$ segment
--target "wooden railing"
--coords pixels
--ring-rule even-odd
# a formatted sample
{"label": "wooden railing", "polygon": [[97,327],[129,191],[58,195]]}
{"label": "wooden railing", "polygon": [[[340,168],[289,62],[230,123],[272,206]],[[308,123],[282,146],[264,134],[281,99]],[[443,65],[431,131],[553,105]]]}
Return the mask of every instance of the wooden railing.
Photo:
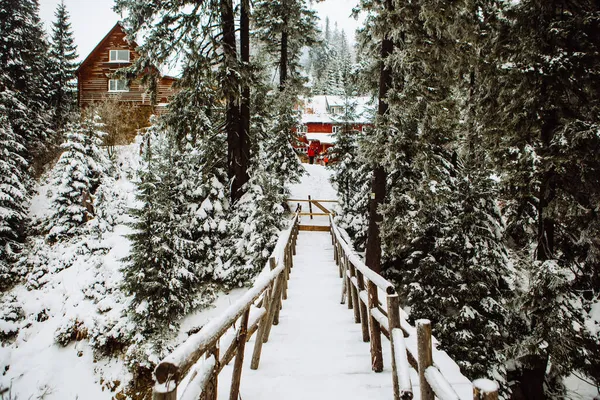
{"label": "wooden railing", "polygon": [[[309,213],[300,213],[301,216],[309,216],[311,220],[315,216],[328,216],[334,214],[334,213],[320,203],[337,203],[337,200],[318,200],[312,199],[310,195],[309,195],[307,200],[299,199],[288,199],[287,201],[291,203],[297,203],[298,205],[297,210],[301,208],[300,203],[308,202],[309,209]],[[313,205],[321,211],[322,212],[313,212]]]}
{"label": "wooden railing", "polygon": [[[355,323],[361,323],[363,342],[370,342],[372,369],[376,372],[383,371],[382,343],[381,336],[385,336],[389,341],[391,348],[392,380],[395,400],[412,398],[413,394],[410,376],[409,364],[419,373],[420,399],[425,400],[432,400],[436,397],[442,400],[469,399],[498,400],[498,387],[496,383],[485,378],[471,382],[461,374],[457,365],[445,352],[434,349],[430,320],[418,320],[415,328],[407,322],[407,316],[400,307],[399,298],[393,284],[367,267],[342,236],[339,229],[330,216],[332,243],[334,247],[334,257],[339,269],[340,276],[343,280],[341,302],[347,304],[348,308],[353,310]],[[461,389],[461,396],[455,391],[457,387]],[[380,297],[386,298],[382,303]]]}
{"label": "wooden railing", "polygon": [[[223,368],[235,357],[229,399],[238,400],[245,346],[246,342],[257,332],[251,363],[251,369],[258,369],[263,344],[268,341],[272,325],[278,324],[282,300],[287,299],[287,286],[293,263],[293,257],[296,251],[296,243],[298,232],[299,216],[297,212],[289,227],[281,236],[265,269],[256,280],[253,286],[239,299],[216,318],[207,323],[201,330],[191,336],[158,364],[154,372],[155,382],[153,393],[153,400],[217,400],[218,377]],[[178,388],[185,377],[187,382],[184,388]],[[179,389],[183,390],[180,396],[176,395]]]}

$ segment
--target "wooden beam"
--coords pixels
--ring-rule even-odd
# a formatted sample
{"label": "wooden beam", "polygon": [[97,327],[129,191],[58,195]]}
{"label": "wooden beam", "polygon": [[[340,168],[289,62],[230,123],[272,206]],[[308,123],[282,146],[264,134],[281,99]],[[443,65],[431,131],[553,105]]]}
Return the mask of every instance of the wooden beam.
{"label": "wooden beam", "polygon": [[328,209],[323,206],[317,201],[313,200],[312,203],[313,204],[322,211],[327,214],[331,214],[331,213]]}
{"label": "wooden beam", "polygon": [[[336,200],[310,200],[310,201],[314,202],[325,203],[329,202],[334,203],[338,203],[338,201]],[[285,201],[290,202],[309,202],[309,200],[296,199],[288,199]]]}
{"label": "wooden beam", "polygon": [[299,230],[302,231],[309,231],[324,232],[328,232],[330,231],[330,227],[328,226],[322,226],[304,225],[299,225]]}

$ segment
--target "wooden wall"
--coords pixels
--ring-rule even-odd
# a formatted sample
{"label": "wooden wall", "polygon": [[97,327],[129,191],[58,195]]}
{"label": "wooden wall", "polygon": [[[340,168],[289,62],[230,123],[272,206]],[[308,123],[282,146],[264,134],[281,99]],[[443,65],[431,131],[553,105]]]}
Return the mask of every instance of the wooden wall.
{"label": "wooden wall", "polygon": [[[115,98],[121,101],[150,106],[151,96],[140,84],[139,80],[131,81],[128,92],[109,92],[108,88],[110,76],[118,70],[131,64],[129,63],[121,63],[109,62],[109,50],[130,50],[130,62],[134,62],[139,56],[134,50],[134,46],[130,45],[125,39],[125,33],[120,25],[116,25],[85,60],[78,71],[78,93],[80,106],[84,107],[94,102],[104,101],[108,98]],[[159,82],[157,99],[157,103],[167,103],[174,92],[172,85],[176,79],[164,76]]]}

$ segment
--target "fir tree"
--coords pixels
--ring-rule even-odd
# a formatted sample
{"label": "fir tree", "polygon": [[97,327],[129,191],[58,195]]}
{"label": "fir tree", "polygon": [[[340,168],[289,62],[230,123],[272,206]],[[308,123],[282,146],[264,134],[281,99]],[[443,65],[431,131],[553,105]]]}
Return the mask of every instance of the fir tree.
{"label": "fir tree", "polygon": [[336,185],[341,212],[336,218],[336,224],[345,229],[353,240],[356,248],[361,251],[365,249],[368,220],[367,212],[368,208],[369,178],[369,171],[364,159],[359,156],[359,143],[365,139],[364,135],[360,132],[353,130],[353,123],[357,120],[356,105],[349,96],[345,96],[345,112],[338,122],[341,126],[341,130],[336,135],[336,142],[330,157],[336,161],[332,166],[334,172],[331,178],[332,182]]}
{"label": "fir tree", "polygon": [[3,97],[2,101],[7,101],[4,106],[14,133],[18,141],[24,145],[24,152],[20,154],[30,161],[34,160],[45,151],[52,134],[50,127],[51,114],[48,104],[48,96],[49,88],[47,80],[48,72],[47,54],[48,46],[39,16],[39,5],[37,0],[1,0],[0,5],[0,69],[1,75],[0,90],[13,95]]}
{"label": "fir tree", "polygon": [[317,42],[316,15],[315,11],[309,9],[305,0],[280,0],[278,1],[260,1],[255,5],[254,14],[258,37],[265,43],[266,51],[275,56],[279,68],[280,90],[284,89],[288,80],[288,75],[293,80],[298,80],[299,59],[303,47],[312,45]]}
{"label": "fir tree", "polygon": [[55,14],[56,20],[53,22],[52,37],[49,56],[51,69],[49,78],[50,84],[50,103],[54,110],[54,128],[58,130],[62,129],[72,114],[76,109],[76,86],[77,52],[69,19],[69,15],[63,0],[57,7]]}
{"label": "fir tree", "polygon": [[[0,105],[0,230],[0,290],[5,289],[14,279],[13,265],[22,249],[23,238],[25,234],[24,229],[27,219],[26,205],[28,197],[25,185],[26,179],[25,173],[27,166],[27,161],[20,155],[24,148],[17,140],[16,136],[13,132],[3,109]],[[3,97],[7,93],[0,93]]]}
{"label": "fir tree", "polygon": [[281,229],[284,225],[284,215],[285,211],[282,205],[285,199],[275,175],[270,174],[259,167],[259,171],[254,171],[245,194],[238,203],[234,211],[228,228],[232,234],[228,247],[230,255],[223,271],[223,280],[230,285],[240,285],[253,279],[264,267],[277,241]]}
{"label": "fir tree", "polygon": [[47,224],[50,228],[48,239],[53,240],[66,236],[73,235],[75,229],[94,217],[93,195],[99,184],[108,162],[106,157],[100,148],[104,134],[101,130],[103,126],[97,121],[98,117],[89,117],[81,124],[72,124],[66,132],[66,142],[61,146],[64,150],[56,166],[54,184],[57,188],[57,195],[53,203],[53,213]]}
{"label": "fir tree", "polygon": [[[146,149],[146,160],[140,171],[137,197],[141,207],[131,210],[136,219],[132,226],[135,231],[129,237],[132,244],[131,252],[123,261],[127,262],[123,269],[124,278],[123,287],[124,291],[133,297],[132,317],[142,328],[142,334],[149,335],[164,332],[165,324],[170,330],[177,326],[175,320],[193,307],[194,286],[198,280],[194,264],[188,260],[194,256],[181,241],[180,222],[177,207],[179,192],[173,189],[177,181],[175,176],[176,170],[171,166],[172,161],[168,139],[165,135],[159,136],[157,127],[153,126],[148,133],[151,145]],[[185,253],[189,258],[182,257]]]}
{"label": "fir tree", "polygon": [[502,175],[511,239],[523,250],[520,262],[530,277],[531,291],[527,290],[524,300],[525,338],[512,354],[517,360],[516,380],[520,382],[520,390],[529,398],[541,398],[552,393],[561,393],[560,379],[574,369],[589,369],[589,365],[598,365],[598,359],[585,350],[586,332],[581,329],[586,303],[598,294],[598,243],[589,238],[597,233],[598,221],[595,203],[599,194],[600,165],[594,149],[599,145],[598,136],[592,133],[598,130],[598,42],[598,5],[590,1],[571,3],[560,1],[525,1],[509,5],[504,14],[509,18],[499,27],[498,38],[493,44],[491,57],[496,58],[480,73],[481,91],[477,93],[478,116],[484,132],[483,137]]}
{"label": "fir tree", "polygon": [[[133,72],[141,72],[151,65],[159,65],[167,61],[177,53],[184,54],[186,67],[181,84],[193,89],[204,85],[198,78],[202,76],[201,68],[219,66],[215,69],[216,87],[219,91],[217,99],[225,99],[225,111],[221,116],[222,120],[218,125],[227,137],[227,158],[228,176],[231,181],[230,199],[235,202],[243,193],[241,189],[249,178],[248,171],[251,157],[249,100],[249,80],[251,75],[249,59],[249,4],[247,0],[242,1],[239,9],[234,9],[232,0],[219,0],[218,4],[211,2],[202,2],[191,8],[179,2],[156,5],[144,1],[134,0],[116,0],[115,9],[119,12],[127,11],[128,17],[124,20],[132,36],[142,31],[146,31],[146,43],[138,49],[142,55],[132,68]],[[239,10],[240,31],[240,51],[238,52],[236,41],[236,10]]]}

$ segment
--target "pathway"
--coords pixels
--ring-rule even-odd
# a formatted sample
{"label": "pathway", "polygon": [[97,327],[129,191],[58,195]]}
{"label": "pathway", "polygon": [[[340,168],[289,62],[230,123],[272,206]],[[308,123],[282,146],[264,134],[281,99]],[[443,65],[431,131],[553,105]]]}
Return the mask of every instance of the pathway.
{"label": "pathway", "polygon": [[[384,345],[385,372],[377,374],[372,371],[368,343],[363,343],[359,324],[354,323],[352,312],[340,303],[341,281],[334,261],[330,235],[324,232],[299,232],[297,254],[289,283],[289,294],[281,312],[279,325],[273,327],[269,342],[264,345],[259,369],[254,371],[249,368],[249,352],[244,361],[240,394],[242,400],[259,400],[284,399],[288,400],[375,399],[392,399],[393,395],[389,349],[389,345]],[[221,374],[221,386],[219,398],[227,400],[231,364]],[[249,347],[253,348],[253,338]]]}

